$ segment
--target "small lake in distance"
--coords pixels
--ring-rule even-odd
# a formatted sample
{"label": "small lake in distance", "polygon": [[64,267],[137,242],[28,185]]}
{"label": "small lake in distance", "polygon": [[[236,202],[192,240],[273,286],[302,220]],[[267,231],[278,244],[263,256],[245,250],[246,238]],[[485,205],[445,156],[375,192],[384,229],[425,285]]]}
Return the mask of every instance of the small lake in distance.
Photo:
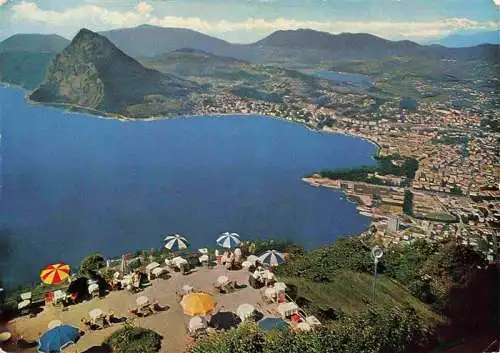
{"label": "small lake in distance", "polygon": [[360,139],[341,135],[313,132],[300,125],[263,117],[215,117],[181,118],[167,120],[124,122],[71,113],[48,107],[29,105],[24,100],[24,92],[19,89],[0,87],[0,97],[2,185],[0,205],[0,277],[7,287],[27,282],[37,282],[40,269],[47,264],[61,261],[77,266],[83,256],[96,252],[115,257],[125,252],[162,246],[164,236],[171,233],[182,233],[191,241],[192,249],[214,245],[217,235],[225,231],[239,232],[243,239],[260,238],[287,238],[310,249],[332,242],[337,236],[356,234],[366,229],[371,219],[357,214],[356,205],[342,199],[340,192],[308,185],[300,180],[305,174],[324,168],[349,167],[373,163],[371,157],[376,151],[375,145]]}

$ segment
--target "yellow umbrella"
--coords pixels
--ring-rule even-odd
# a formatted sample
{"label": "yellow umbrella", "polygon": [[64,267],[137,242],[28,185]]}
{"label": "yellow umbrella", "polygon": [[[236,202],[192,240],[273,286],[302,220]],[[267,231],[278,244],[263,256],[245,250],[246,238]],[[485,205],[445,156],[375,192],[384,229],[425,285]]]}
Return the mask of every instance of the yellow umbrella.
{"label": "yellow umbrella", "polygon": [[204,316],[210,313],[215,309],[216,303],[213,298],[209,295],[205,293],[192,293],[184,296],[181,302],[185,314],[192,316]]}
{"label": "yellow umbrella", "polygon": [[62,263],[53,264],[48,266],[40,272],[40,277],[43,283],[50,284],[58,284],[62,282],[68,278],[70,274],[70,266],[66,264]]}

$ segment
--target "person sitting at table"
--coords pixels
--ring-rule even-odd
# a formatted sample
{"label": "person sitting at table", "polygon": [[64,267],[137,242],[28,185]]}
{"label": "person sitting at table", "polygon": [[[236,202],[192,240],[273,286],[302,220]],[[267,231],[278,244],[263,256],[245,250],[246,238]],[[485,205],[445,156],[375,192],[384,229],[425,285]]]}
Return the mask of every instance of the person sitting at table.
{"label": "person sitting at table", "polygon": [[221,264],[224,265],[225,265],[228,259],[229,255],[228,251],[227,250],[225,251],[224,252],[221,259]]}
{"label": "person sitting at table", "polygon": [[232,269],[234,265],[235,258],[233,253],[231,252],[229,255],[229,256],[226,263],[226,269]]}
{"label": "person sitting at table", "polygon": [[290,319],[290,323],[293,328],[296,329],[298,325],[302,320],[302,318],[296,313],[295,313],[291,315]]}

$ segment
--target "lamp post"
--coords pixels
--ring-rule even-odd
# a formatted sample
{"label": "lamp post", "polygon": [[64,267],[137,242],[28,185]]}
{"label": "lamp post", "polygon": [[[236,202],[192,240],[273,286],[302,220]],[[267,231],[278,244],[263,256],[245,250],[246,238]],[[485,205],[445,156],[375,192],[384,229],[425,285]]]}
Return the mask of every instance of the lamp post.
{"label": "lamp post", "polygon": [[383,256],[383,252],[381,248],[378,246],[374,246],[371,251],[371,256],[374,262],[374,277],[373,284],[372,301],[375,302],[375,290],[377,275],[377,267],[379,259]]}

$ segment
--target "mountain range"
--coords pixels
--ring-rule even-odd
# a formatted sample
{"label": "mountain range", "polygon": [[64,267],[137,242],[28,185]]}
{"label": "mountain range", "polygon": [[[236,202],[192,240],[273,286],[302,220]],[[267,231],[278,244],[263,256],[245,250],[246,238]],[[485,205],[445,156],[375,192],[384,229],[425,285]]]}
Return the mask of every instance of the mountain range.
{"label": "mountain range", "polygon": [[485,44],[493,44],[500,45],[500,33],[497,29],[497,31],[491,31],[476,33],[469,34],[465,33],[454,33],[447,36],[439,40],[435,41],[429,42],[429,44],[437,44],[448,47],[460,48],[467,47],[475,46]]}
{"label": "mountain range", "polygon": [[[332,85],[290,69],[327,70],[341,63],[364,64],[363,71],[371,75],[369,66],[378,67],[386,74],[393,73],[396,81],[399,74],[410,75],[418,62],[425,72],[441,72],[450,68],[452,73],[462,68],[480,64],[485,74],[499,66],[500,45],[482,45],[465,48],[449,48],[439,45],[422,45],[409,41],[391,41],[368,34],[343,33],[338,35],[306,29],[278,31],[253,44],[234,44],[187,29],[142,26],[97,33],[83,29],[70,41],[56,35],[16,35],[0,43],[0,80],[30,89],[38,88],[29,97],[35,101],[57,104],[64,104],[77,108],[135,117],[189,113],[200,96],[207,91],[231,93],[245,98],[266,99],[270,97],[278,102],[291,94],[301,100],[329,100]],[[342,86],[341,92],[361,93]],[[440,75],[431,78],[439,87]]]}

